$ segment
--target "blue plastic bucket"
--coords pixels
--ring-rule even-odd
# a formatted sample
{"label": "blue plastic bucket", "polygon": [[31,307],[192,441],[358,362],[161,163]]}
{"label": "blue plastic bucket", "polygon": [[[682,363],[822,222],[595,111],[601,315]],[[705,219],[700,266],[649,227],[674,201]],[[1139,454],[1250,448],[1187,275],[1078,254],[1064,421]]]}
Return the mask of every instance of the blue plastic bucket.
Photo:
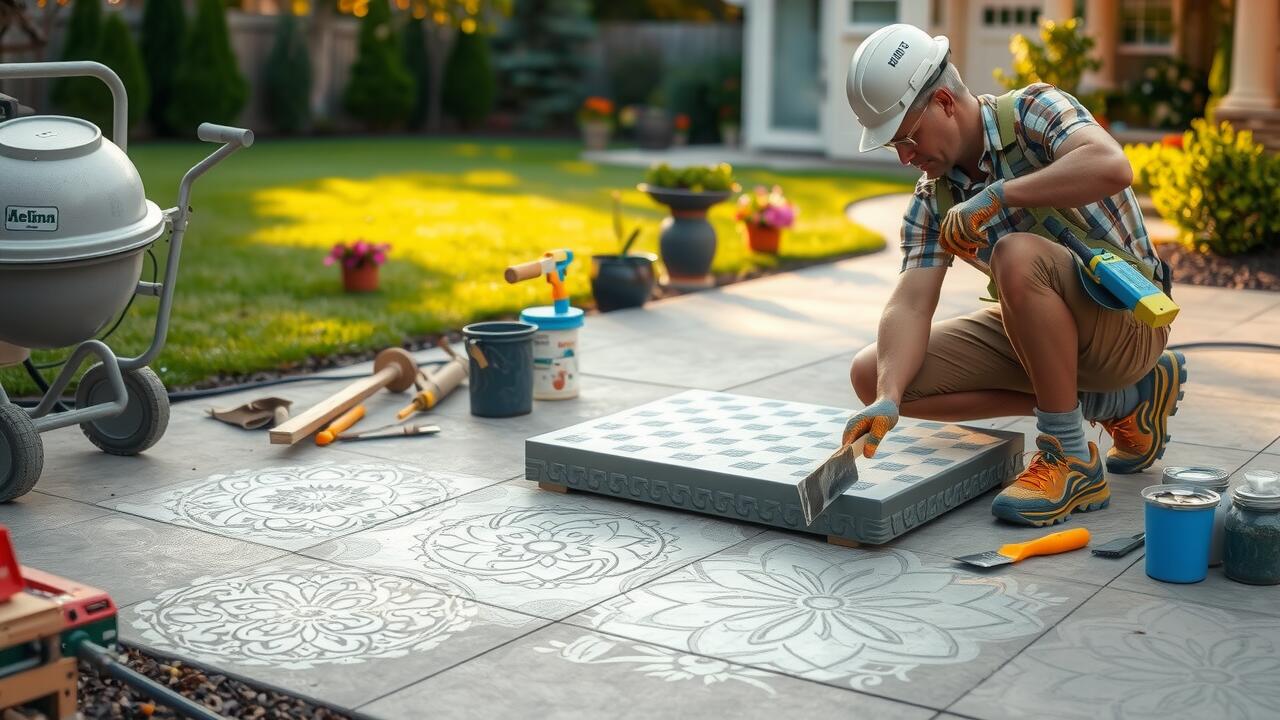
{"label": "blue plastic bucket", "polygon": [[1146,574],[1156,580],[1173,583],[1195,583],[1206,579],[1209,562],[1215,511],[1221,500],[1220,494],[1208,489],[1189,485],[1158,485],[1145,488],[1142,493],[1145,503],[1146,548],[1145,553]]}
{"label": "blue plastic bucket", "polygon": [[539,328],[529,323],[514,321],[478,322],[464,327],[462,332],[469,357],[470,372],[468,380],[472,415],[485,417],[510,417],[531,413],[533,397],[533,337]]}

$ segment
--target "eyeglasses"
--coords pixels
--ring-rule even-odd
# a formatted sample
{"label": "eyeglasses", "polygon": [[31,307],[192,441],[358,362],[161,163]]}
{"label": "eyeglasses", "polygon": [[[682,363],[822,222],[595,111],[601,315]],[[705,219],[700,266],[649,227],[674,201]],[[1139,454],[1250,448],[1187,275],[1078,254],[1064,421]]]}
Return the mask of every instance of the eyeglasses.
{"label": "eyeglasses", "polygon": [[888,141],[880,147],[897,155],[902,149],[914,151],[917,145],[917,141],[913,137],[932,104],[931,100],[926,106],[904,138],[897,140],[892,140]]}

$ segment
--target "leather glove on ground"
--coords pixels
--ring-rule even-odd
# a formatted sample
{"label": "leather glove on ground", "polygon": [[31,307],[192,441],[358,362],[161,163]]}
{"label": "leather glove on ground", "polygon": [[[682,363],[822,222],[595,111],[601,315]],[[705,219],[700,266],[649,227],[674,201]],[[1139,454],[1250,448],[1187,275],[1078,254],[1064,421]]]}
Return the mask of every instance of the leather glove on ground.
{"label": "leather glove on ground", "polygon": [[896,403],[887,399],[880,399],[850,418],[846,425],[842,440],[843,446],[854,442],[864,435],[870,435],[863,451],[864,458],[872,458],[884,436],[898,423],[899,413]]}
{"label": "leather glove on ground", "polygon": [[289,418],[289,411],[292,401],[276,397],[267,397],[254,400],[234,408],[216,409],[208,409],[209,416],[247,430],[254,430],[272,424],[279,425]]}
{"label": "leather glove on ground", "polygon": [[958,256],[971,259],[975,258],[979,249],[988,245],[986,227],[1005,207],[1005,199],[1003,191],[1003,180],[997,180],[969,199],[953,206],[942,220],[939,242],[944,249]]}

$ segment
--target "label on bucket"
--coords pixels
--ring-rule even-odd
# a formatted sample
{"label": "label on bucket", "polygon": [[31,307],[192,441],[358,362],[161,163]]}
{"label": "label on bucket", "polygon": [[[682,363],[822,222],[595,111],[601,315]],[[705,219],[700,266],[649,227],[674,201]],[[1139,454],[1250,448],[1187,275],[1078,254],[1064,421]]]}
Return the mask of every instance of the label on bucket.
{"label": "label on bucket", "polygon": [[540,331],[533,338],[533,351],[534,398],[544,400],[565,399],[578,396],[578,384],[577,328],[568,330]]}
{"label": "label on bucket", "polygon": [[13,231],[38,231],[50,232],[58,230],[58,208],[50,206],[6,206],[5,211],[5,229]]}

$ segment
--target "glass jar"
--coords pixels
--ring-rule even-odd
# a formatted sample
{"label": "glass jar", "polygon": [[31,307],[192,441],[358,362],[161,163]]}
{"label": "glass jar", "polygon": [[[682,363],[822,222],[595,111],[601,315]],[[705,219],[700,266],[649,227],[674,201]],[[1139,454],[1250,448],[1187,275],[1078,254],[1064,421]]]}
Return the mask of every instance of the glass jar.
{"label": "glass jar", "polygon": [[1245,473],[1246,484],[1236,488],[1232,498],[1232,505],[1225,520],[1224,533],[1224,571],[1228,578],[1247,584],[1264,585],[1280,585],[1280,474],[1264,470]]}

